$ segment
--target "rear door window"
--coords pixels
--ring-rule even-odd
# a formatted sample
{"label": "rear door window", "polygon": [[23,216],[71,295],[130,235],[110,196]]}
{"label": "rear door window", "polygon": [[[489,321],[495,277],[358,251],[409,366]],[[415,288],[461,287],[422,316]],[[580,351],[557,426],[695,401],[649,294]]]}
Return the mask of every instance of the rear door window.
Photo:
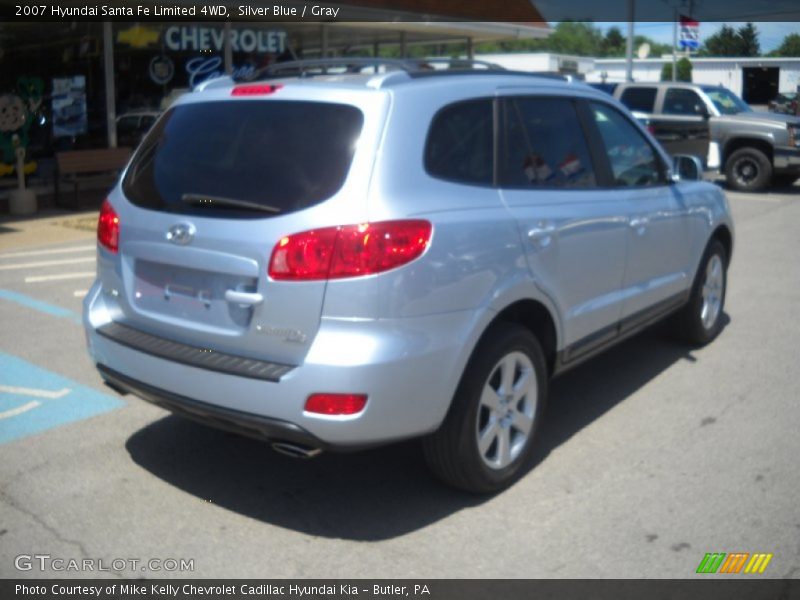
{"label": "rear door window", "polygon": [[211,102],[181,105],[169,110],[146,137],[135,156],[123,182],[123,192],[132,203],[143,208],[179,213],[241,217],[262,217],[296,211],[316,204],[334,195],[341,187],[346,179],[363,122],[362,111],[350,105],[296,101],[243,101],[239,102]]}
{"label": "rear door window", "polygon": [[503,104],[501,145],[498,160],[499,181],[501,186],[509,188],[586,188],[596,186],[595,175],[586,140],[578,119],[573,101],[567,98],[549,97],[517,97],[506,99]]}
{"label": "rear door window", "polygon": [[657,94],[657,88],[653,87],[629,87],[624,90],[619,100],[631,110],[647,113],[653,113]]}

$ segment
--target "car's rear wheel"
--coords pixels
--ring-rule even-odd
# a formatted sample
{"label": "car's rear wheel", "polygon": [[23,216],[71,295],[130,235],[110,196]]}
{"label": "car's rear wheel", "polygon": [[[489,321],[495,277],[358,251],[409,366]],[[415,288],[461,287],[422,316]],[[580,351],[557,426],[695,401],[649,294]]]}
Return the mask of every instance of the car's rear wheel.
{"label": "car's rear wheel", "polygon": [[681,337],[692,344],[703,345],[713,340],[721,332],[723,321],[723,314],[727,283],[727,257],[724,246],[714,238],[707,247],[694,282],[689,302],[676,316],[677,329]]}
{"label": "car's rear wheel", "polygon": [[747,147],[734,151],[725,163],[725,173],[728,186],[737,191],[752,192],[760,191],[766,188],[770,182],[772,175],[772,165],[769,157],[757,148]]}
{"label": "car's rear wheel", "polygon": [[487,334],[468,363],[446,419],[438,431],[424,440],[423,444],[427,461],[434,473],[447,483],[461,489],[478,493],[497,491],[511,484],[522,474],[532,455],[535,436],[543,413],[547,392],[547,375],[544,355],[536,337],[525,327],[499,322]]}

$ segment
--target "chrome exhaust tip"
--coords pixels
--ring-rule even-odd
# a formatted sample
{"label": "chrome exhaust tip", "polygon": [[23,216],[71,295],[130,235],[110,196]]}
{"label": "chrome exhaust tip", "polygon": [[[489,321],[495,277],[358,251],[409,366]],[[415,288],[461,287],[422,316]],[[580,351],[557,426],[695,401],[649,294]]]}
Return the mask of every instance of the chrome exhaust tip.
{"label": "chrome exhaust tip", "polygon": [[310,459],[322,453],[322,449],[301,446],[286,442],[273,442],[271,445],[272,449],[279,453],[293,458]]}

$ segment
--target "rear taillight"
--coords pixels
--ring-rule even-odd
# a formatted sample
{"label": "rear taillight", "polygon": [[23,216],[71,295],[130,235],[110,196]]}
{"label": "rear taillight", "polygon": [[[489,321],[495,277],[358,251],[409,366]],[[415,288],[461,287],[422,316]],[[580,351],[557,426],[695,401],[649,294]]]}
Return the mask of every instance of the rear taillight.
{"label": "rear taillight", "polygon": [[647,124],[646,127],[647,130],[650,134],[655,135],[656,131],[656,130],[655,126],[651,124]]}
{"label": "rear taillight", "polygon": [[299,233],[283,237],[273,249],[268,271],[271,278],[278,280],[309,280],[334,279],[369,275],[389,270],[411,262],[422,254],[430,242],[432,227],[427,220],[399,220],[324,228]]}
{"label": "rear taillight", "polygon": [[338,394],[320,393],[309,396],[306,402],[304,410],[307,412],[328,415],[351,415],[359,413],[364,409],[367,401],[367,396],[362,394]]}
{"label": "rear taillight", "polygon": [[99,244],[110,252],[114,253],[118,252],[120,226],[119,217],[108,200],[104,200],[101,206],[99,216],[97,228],[97,239]]}

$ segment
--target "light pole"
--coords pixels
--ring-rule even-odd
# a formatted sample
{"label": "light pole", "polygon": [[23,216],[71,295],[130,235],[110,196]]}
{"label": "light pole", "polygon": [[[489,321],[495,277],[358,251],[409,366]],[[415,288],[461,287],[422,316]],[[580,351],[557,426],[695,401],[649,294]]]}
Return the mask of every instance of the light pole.
{"label": "light pole", "polygon": [[635,0],[628,0],[628,22],[626,48],[626,81],[630,82],[633,81],[633,57],[634,29],[635,7]]}

